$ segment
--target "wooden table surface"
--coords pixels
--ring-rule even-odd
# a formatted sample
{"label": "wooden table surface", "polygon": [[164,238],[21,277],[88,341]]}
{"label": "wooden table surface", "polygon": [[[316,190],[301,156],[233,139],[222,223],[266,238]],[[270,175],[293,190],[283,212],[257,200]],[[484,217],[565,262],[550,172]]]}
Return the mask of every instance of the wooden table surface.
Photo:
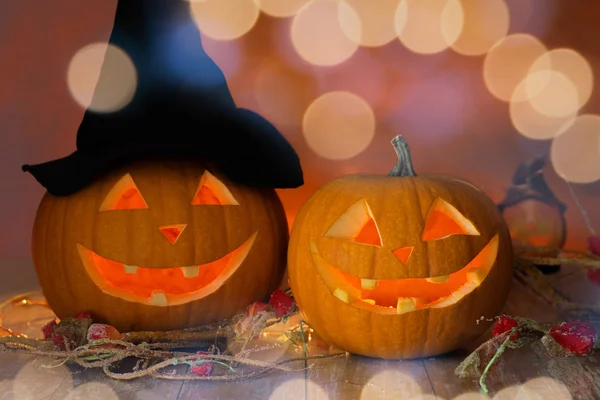
{"label": "wooden table surface", "polygon": [[[550,358],[540,344],[506,352],[494,375],[487,382],[490,392],[487,396],[482,394],[476,381],[456,378],[453,371],[467,354],[465,350],[439,357],[405,361],[387,361],[349,355],[313,361],[301,361],[291,365],[295,372],[273,372],[255,379],[233,382],[212,382],[161,380],[147,377],[126,381],[117,381],[105,376],[101,370],[66,366],[46,368],[53,360],[31,356],[0,353],[0,400],[83,399],[87,400],[142,399],[152,400],[225,399],[320,399],[358,399],[362,400],[379,399],[448,399],[470,400],[491,398],[500,400],[515,399],[600,399],[600,357],[574,358]],[[532,295],[521,283],[515,281],[504,313],[534,318],[541,322],[559,322],[564,317]],[[574,300],[599,303],[600,289],[588,282],[577,268],[565,266],[560,273],[548,277],[555,285]],[[0,301],[23,291],[38,289],[30,261],[8,261],[0,263],[4,271],[10,271],[0,283]],[[262,353],[256,358],[271,361],[286,357],[302,355],[302,351],[293,345],[278,347]],[[313,335],[309,348],[311,353],[336,352]],[[14,321],[35,320],[34,316],[22,310],[18,315],[6,316]],[[35,323],[28,329],[38,329]],[[48,318],[48,314],[36,318]],[[187,368],[181,365],[173,368]]]}

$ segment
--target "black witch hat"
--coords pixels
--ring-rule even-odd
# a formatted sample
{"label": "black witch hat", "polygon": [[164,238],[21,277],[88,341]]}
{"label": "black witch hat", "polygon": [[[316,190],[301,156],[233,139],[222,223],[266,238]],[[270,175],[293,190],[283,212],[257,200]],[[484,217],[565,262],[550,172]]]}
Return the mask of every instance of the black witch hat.
{"label": "black witch hat", "polygon": [[[250,186],[276,188],[293,188],[303,184],[302,169],[297,155],[293,148],[274,126],[256,113],[236,106],[221,70],[205,52],[202,45],[199,31],[192,17],[189,0],[118,0],[116,15],[110,43],[119,47],[129,55],[137,70],[137,88],[132,100],[126,107],[111,113],[98,113],[88,108],[77,133],[76,151],[67,157],[36,165],[24,165],[22,170],[30,172],[52,195],[68,195],[81,189],[105,172],[123,163],[140,157],[159,156],[192,157],[209,162],[234,181]],[[105,59],[99,80],[113,78],[109,59]]]}
{"label": "black witch hat", "polygon": [[563,214],[567,207],[557,198],[548,185],[543,174],[543,169],[547,161],[547,156],[538,156],[531,160],[526,161],[519,165],[513,177],[511,186],[510,186],[506,196],[498,206],[501,212],[508,208],[526,200],[535,200],[555,207]]}

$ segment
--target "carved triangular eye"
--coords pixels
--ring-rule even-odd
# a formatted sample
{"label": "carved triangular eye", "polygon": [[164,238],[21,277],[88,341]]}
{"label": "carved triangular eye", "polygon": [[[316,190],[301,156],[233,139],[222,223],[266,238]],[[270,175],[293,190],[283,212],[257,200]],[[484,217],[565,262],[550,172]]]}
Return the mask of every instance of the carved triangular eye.
{"label": "carved triangular eye", "polygon": [[464,235],[481,235],[472,222],[463,215],[452,205],[440,198],[437,198],[429,210],[426,219],[425,227],[422,236],[422,241],[430,241],[442,239],[450,236],[459,234]]}
{"label": "carved triangular eye", "polygon": [[149,208],[147,204],[129,173],[125,175],[114,185],[106,196],[100,208],[100,211],[121,210],[146,209]]}
{"label": "carved triangular eye", "polygon": [[240,205],[224,184],[207,170],[205,171],[200,179],[199,184],[192,201],[190,205]]}
{"label": "carved triangular eye", "polygon": [[358,243],[382,247],[381,237],[375,220],[366,200],[362,199],[350,206],[330,227],[325,234],[326,237],[331,237],[343,239]]}

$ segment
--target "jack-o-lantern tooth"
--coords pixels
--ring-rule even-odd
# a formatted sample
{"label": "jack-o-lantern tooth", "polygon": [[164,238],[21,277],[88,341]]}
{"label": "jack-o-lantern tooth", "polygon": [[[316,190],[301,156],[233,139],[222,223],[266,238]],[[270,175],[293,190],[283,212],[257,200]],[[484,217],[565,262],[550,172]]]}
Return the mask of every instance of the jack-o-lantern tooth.
{"label": "jack-o-lantern tooth", "polygon": [[377,280],[371,279],[361,279],[361,288],[367,290],[374,290],[377,285]]}
{"label": "jack-o-lantern tooth", "polygon": [[415,301],[411,298],[399,298],[398,297],[396,311],[397,309],[397,314],[402,314],[408,312],[413,311],[417,308],[416,307]]}
{"label": "jack-o-lantern tooth", "polygon": [[483,281],[486,275],[485,271],[479,268],[474,268],[466,272],[468,282],[479,284]]}
{"label": "jack-o-lantern tooth", "polygon": [[450,276],[448,275],[441,275],[443,276],[438,276],[425,278],[426,281],[430,283],[434,283],[439,284],[447,282],[450,278]]}
{"label": "jack-o-lantern tooth", "polygon": [[362,301],[368,304],[372,305],[376,305],[376,301],[372,299],[362,299]]}
{"label": "jack-o-lantern tooth", "polygon": [[186,267],[181,267],[181,269],[185,278],[190,278],[197,277],[199,274],[199,266],[190,266]]}
{"label": "jack-o-lantern tooth", "polygon": [[157,306],[168,306],[168,302],[166,296],[163,292],[159,291],[153,291],[150,300],[150,305]]}
{"label": "jack-o-lantern tooth", "polygon": [[136,274],[138,269],[138,267],[136,266],[124,264],[124,270],[126,274]]}
{"label": "jack-o-lantern tooth", "polygon": [[424,298],[413,297],[410,299],[412,299],[416,307],[420,307],[425,305],[428,303],[428,299]]}
{"label": "jack-o-lantern tooth", "polygon": [[349,296],[348,292],[342,289],[338,288],[336,288],[333,293],[334,296],[340,300],[346,303],[349,303]]}

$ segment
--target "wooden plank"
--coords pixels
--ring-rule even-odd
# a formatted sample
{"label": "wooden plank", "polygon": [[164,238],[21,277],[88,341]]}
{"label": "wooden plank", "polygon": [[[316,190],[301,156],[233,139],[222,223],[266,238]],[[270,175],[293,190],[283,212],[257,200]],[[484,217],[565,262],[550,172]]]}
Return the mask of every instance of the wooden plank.
{"label": "wooden plank", "polygon": [[531,318],[541,323],[552,323],[561,321],[560,313],[554,309],[532,292],[530,288],[513,278],[513,280],[510,293],[504,308],[503,313],[509,315]]}
{"label": "wooden plank", "polygon": [[[87,369],[73,365],[70,369],[72,373],[72,379],[66,380],[60,385],[51,399],[55,400],[72,399],[99,400],[132,400],[136,399],[153,400],[176,400],[182,387],[182,381],[157,379],[146,377],[129,380],[118,380],[107,377],[100,368]],[[164,369],[166,373],[184,369],[187,366],[178,366]]]}
{"label": "wooden plank", "polygon": [[16,354],[0,353],[0,393],[2,396],[0,399],[5,400],[13,399],[17,400],[26,399],[46,400],[52,398],[60,385],[64,382],[70,382],[72,377],[67,367],[63,366],[52,368],[46,368],[45,366],[55,364],[55,361],[45,357],[37,357],[21,354]]}
{"label": "wooden plank", "polygon": [[[561,384],[577,399],[600,399],[600,364],[596,358],[551,358],[539,342],[529,348],[507,350],[491,375],[486,381],[492,394],[518,387],[536,378],[550,377]],[[436,393],[448,398],[479,389],[477,381],[453,380],[453,370],[467,353],[466,352],[459,357],[459,354],[425,360],[425,365],[433,383]],[[551,308],[537,297],[524,285],[515,281],[503,313],[532,318],[541,322],[556,323],[564,320],[564,315]],[[567,268],[561,271],[562,277],[558,274],[549,280],[558,288],[571,297],[580,301],[593,301],[597,295],[583,275],[574,273]],[[470,347],[469,351],[490,336],[489,330],[483,337]]]}
{"label": "wooden plank", "polygon": [[574,399],[589,400],[595,400],[600,399],[600,362],[597,358],[591,357],[579,358],[581,357],[550,357],[541,343],[535,343],[532,348],[536,355],[541,361],[549,372],[550,375],[555,381],[563,383]]}
{"label": "wooden plank", "polygon": [[[230,382],[214,382],[186,381],[183,386],[179,396],[179,400],[198,400],[202,399],[211,400],[228,400],[232,399],[257,400],[262,400],[271,399],[273,395],[280,385],[288,384],[290,390],[289,397],[277,397],[292,400],[303,400],[306,398],[303,372],[290,373],[286,372],[274,372],[263,376],[246,380]],[[281,392],[277,392],[277,396],[281,395]],[[278,398],[273,396],[273,399]]]}
{"label": "wooden plank", "polygon": [[551,279],[552,285],[567,296],[573,301],[586,304],[600,304],[600,288],[592,283],[587,278],[585,270],[573,265],[566,265],[562,268],[561,273]]}
{"label": "wooden plank", "polygon": [[[525,348],[516,350],[508,349],[490,371],[485,382],[491,396],[508,387],[522,384],[532,379],[542,377],[549,377],[550,375],[544,364],[531,349]],[[430,377],[436,394],[444,398],[449,399],[468,393],[475,393],[481,390],[477,379],[460,379],[454,373],[455,369],[468,353],[457,352],[449,355],[424,360],[426,369]]]}
{"label": "wooden plank", "polygon": [[[294,369],[295,372],[275,371],[253,378],[234,381],[185,381],[179,395],[179,400],[190,400],[205,399],[218,400],[223,399],[266,400],[271,396],[293,400],[306,398],[305,371],[305,361],[300,361],[285,365]],[[298,318],[292,318],[285,324],[279,324],[267,329],[261,338],[255,340],[245,349],[249,351],[246,357],[255,360],[267,362],[275,362],[287,359],[301,357],[303,353],[286,339],[284,332],[298,323]],[[239,364],[236,368],[238,373],[245,373],[256,371],[256,367],[250,367]],[[227,371],[216,365],[215,371],[219,371],[219,375]],[[277,397],[281,395],[285,397]]]}
{"label": "wooden plank", "polygon": [[408,399],[422,395],[435,395],[432,384],[421,360],[401,360],[397,361],[376,359],[351,355],[344,357],[316,361],[312,362],[307,377],[308,381],[316,384],[325,391],[329,399]]}
{"label": "wooden plank", "polygon": [[[434,390],[421,360],[384,360],[354,355],[347,353],[344,356],[326,359],[312,360],[308,362],[307,383],[310,387],[317,387],[324,391],[323,397],[330,399],[368,399],[409,398],[420,395],[434,395]],[[328,346],[313,333],[311,344],[317,354],[336,354],[343,353],[341,350]]]}
{"label": "wooden plank", "polygon": [[[454,369],[468,353],[459,351],[448,355],[421,360],[389,361],[353,356],[296,363],[297,372],[273,372],[258,378],[234,382],[212,382],[159,380],[144,378],[128,381],[116,381],[107,377],[99,370],[84,370],[77,367],[46,369],[41,368],[41,361],[30,356],[0,353],[0,400],[29,398],[52,399],[78,398],[111,400],[116,399],[230,399],[234,398],[253,399],[329,399],[408,398],[412,395],[435,396],[448,400],[467,393],[476,394],[480,389],[476,381],[454,377]],[[570,392],[577,399],[600,399],[600,362],[594,358],[550,358],[540,343],[530,349],[508,350],[487,383],[492,395],[507,395],[509,391],[517,391],[540,378],[552,379]],[[503,313],[533,318],[542,322],[558,322],[565,318],[533,295],[528,288],[515,281]],[[549,281],[576,301],[596,301],[600,300],[600,290],[591,284],[579,270],[566,267],[558,274],[547,277]],[[302,354],[298,348],[288,347],[263,352],[256,358],[271,362],[284,357],[296,357]],[[314,336],[309,347],[311,354],[333,352]],[[469,347],[469,351],[490,336],[489,331]]]}
{"label": "wooden plank", "polygon": [[[594,357],[550,357],[542,345],[539,343],[532,346],[533,351],[545,365],[550,374],[555,380],[564,384],[575,399],[600,399],[600,361]],[[588,280],[584,270],[574,265],[565,265],[559,273],[549,279],[555,287],[574,301],[589,304],[598,304],[600,300],[600,289]],[[570,316],[563,312],[565,320],[576,320],[578,316]]]}
{"label": "wooden plank", "polygon": [[[492,368],[486,382],[491,393],[496,393],[508,387],[521,384],[536,377],[551,376],[538,356],[532,350],[525,348],[516,350],[508,349],[497,364]],[[443,356],[425,359],[424,364],[432,382],[435,393],[447,398],[452,398],[459,395],[479,391],[478,380],[460,379],[454,374],[454,370],[467,355],[485,341],[491,337],[491,327],[483,336],[463,350]],[[510,315],[526,317],[547,322],[560,320],[558,313],[549,309],[548,305],[532,294],[530,290],[518,281],[514,280],[503,313]]]}

